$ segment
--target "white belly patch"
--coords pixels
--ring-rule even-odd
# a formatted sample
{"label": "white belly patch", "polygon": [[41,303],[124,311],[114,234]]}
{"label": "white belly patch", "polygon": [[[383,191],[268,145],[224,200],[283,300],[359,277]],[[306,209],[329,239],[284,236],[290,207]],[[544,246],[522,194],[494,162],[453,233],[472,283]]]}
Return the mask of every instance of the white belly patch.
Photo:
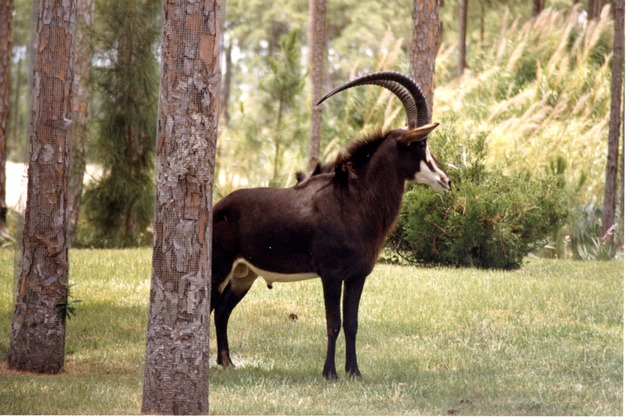
{"label": "white belly patch", "polygon": [[278,273],[260,269],[244,259],[240,258],[233,263],[232,271],[228,278],[232,278],[236,280],[247,278],[252,275],[252,273],[263,278],[269,285],[275,282],[290,282],[299,281],[316,278],[319,276],[315,273]]}

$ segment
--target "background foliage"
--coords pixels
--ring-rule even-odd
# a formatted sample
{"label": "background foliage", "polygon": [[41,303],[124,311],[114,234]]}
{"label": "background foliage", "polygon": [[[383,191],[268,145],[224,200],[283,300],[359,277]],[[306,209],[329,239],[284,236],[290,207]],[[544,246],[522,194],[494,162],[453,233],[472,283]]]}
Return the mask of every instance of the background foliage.
{"label": "background foliage", "polygon": [[[549,0],[539,17],[531,19],[531,2],[508,0],[468,0],[467,70],[457,78],[458,2],[442,2],[440,16],[442,24],[441,45],[437,60],[434,120],[450,120],[448,142],[439,134],[444,125],[435,131],[432,148],[455,178],[463,175],[450,166],[460,167],[460,145],[483,133],[485,148],[478,158],[484,175],[461,184],[450,204],[498,185],[526,178],[534,185],[550,183],[550,175],[560,175],[569,217],[561,229],[540,212],[540,223],[548,225],[546,247],[538,254],[559,257],[591,258],[613,256],[615,246],[604,244],[595,231],[602,201],[607,144],[613,25],[607,6],[599,20],[585,20],[586,0]],[[118,0],[111,2],[99,1],[94,36],[97,43],[93,97],[95,111],[87,157],[100,176],[87,189],[78,242],[88,246],[127,246],[150,241],[153,181],[152,155],[157,101],[157,51],[160,8],[155,1],[133,2]],[[215,194],[217,199],[237,188],[252,186],[288,186],[294,182],[294,172],[306,168],[309,139],[310,90],[303,84],[307,73],[306,56],[307,1],[293,0],[277,2],[230,0],[226,8],[224,45],[231,45],[230,92],[219,138]],[[379,0],[327,0],[328,39],[324,91],[356,75],[381,70],[409,71],[407,55],[412,22],[412,1],[392,0],[385,5]],[[366,132],[404,125],[399,101],[382,89],[366,87],[346,92],[325,104],[321,144],[321,160],[332,159],[348,142]],[[11,133],[9,157],[21,161],[23,153],[27,87],[26,48],[29,34],[30,0],[16,0]],[[408,216],[410,203],[426,193],[416,189],[406,202]],[[131,59],[128,69],[112,70],[127,55]],[[544,242],[538,237],[523,250]],[[138,153],[128,150],[136,144]]]}
{"label": "background foliage", "polygon": [[78,234],[79,240],[87,244],[98,246],[128,247],[151,243],[152,238],[148,230],[152,222],[154,198],[154,157],[157,117],[157,90],[159,86],[159,67],[154,48],[159,40],[160,28],[159,12],[161,7],[161,0],[134,2],[123,0],[96,1],[95,56],[98,65],[94,68],[96,110],[93,127],[94,139],[86,145],[92,162],[100,164],[102,174],[99,179],[89,185],[84,195],[83,223]]}
{"label": "background foliage", "polygon": [[568,183],[575,185],[584,181],[584,187],[578,193],[580,202],[588,202],[594,196],[602,200],[607,149],[608,119],[610,108],[610,62],[612,55],[612,22],[608,17],[609,8],[605,7],[602,20],[587,21],[578,8],[556,10],[547,8],[536,20],[512,22],[508,15],[504,16],[500,34],[488,48],[478,50],[469,61],[470,69],[461,79],[444,79],[454,65],[442,55],[442,71],[437,73],[443,78],[437,82],[436,104],[438,116],[450,111],[459,115],[458,128],[462,134],[471,128],[488,131],[488,163],[492,165],[506,165],[506,170],[515,171],[525,169],[537,174],[543,174],[551,160],[560,157],[568,163],[565,174]]}

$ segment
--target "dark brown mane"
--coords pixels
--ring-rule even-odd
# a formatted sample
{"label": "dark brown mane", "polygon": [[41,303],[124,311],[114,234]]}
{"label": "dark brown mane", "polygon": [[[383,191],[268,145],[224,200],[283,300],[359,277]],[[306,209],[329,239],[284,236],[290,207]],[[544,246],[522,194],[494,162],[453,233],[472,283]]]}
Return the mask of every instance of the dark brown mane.
{"label": "dark brown mane", "polygon": [[387,137],[387,132],[374,132],[350,143],[345,149],[340,152],[335,159],[323,165],[318,164],[311,175],[314,176],[322,173],[335,172],[335,179],[344,181],[350,178],[354,178],[369,162],[371,158]]}
{"label": "dark brown mane", "polygon": [[387,137],[387,133],[383,132],[375,132],[352,142],[343,150],[338,155],[330,164],[334,166],[350,162],[355,169],[362,167],[366,164]]}

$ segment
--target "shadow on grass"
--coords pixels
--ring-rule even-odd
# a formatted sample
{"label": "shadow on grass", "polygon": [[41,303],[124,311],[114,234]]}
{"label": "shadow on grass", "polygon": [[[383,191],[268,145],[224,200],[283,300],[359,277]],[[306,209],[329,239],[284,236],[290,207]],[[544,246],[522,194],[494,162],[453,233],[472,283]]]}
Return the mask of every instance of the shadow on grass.
{"label": "shadow on grass", "polygon": [[[139,356],[144,354],[147,317],[146,306],[142,305],[124,306],[106,302],[78,302],[76,314],[66,322],[66,369],[71,365],[88,363],[91,370],[101,365],[111,365],[112,359],[118,356],[125,358],[125,352],[137,364]],[[2,322],[2,336],[8,338],[11,334],[11,323],[12,313],[3,310],[0,314]],[[0,341],[0,360],[4,361],[8,360],[10,349],[10,339]]]}

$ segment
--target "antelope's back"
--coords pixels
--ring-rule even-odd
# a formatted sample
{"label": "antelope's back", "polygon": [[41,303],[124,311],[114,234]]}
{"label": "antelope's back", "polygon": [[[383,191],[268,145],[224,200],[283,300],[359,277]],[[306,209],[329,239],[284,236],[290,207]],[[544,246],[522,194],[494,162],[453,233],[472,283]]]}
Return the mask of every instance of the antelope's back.
{"label": "antelope's back", "polygon": [[244,189],[235,191],[217,203],[213,210],[213,258],[219,257],[233,259],[242,258],[263,269],[276,272],[314,272],[311,248],[318,220],[316,198],[312,190],[301,186],[287,189],[263,188]]}

